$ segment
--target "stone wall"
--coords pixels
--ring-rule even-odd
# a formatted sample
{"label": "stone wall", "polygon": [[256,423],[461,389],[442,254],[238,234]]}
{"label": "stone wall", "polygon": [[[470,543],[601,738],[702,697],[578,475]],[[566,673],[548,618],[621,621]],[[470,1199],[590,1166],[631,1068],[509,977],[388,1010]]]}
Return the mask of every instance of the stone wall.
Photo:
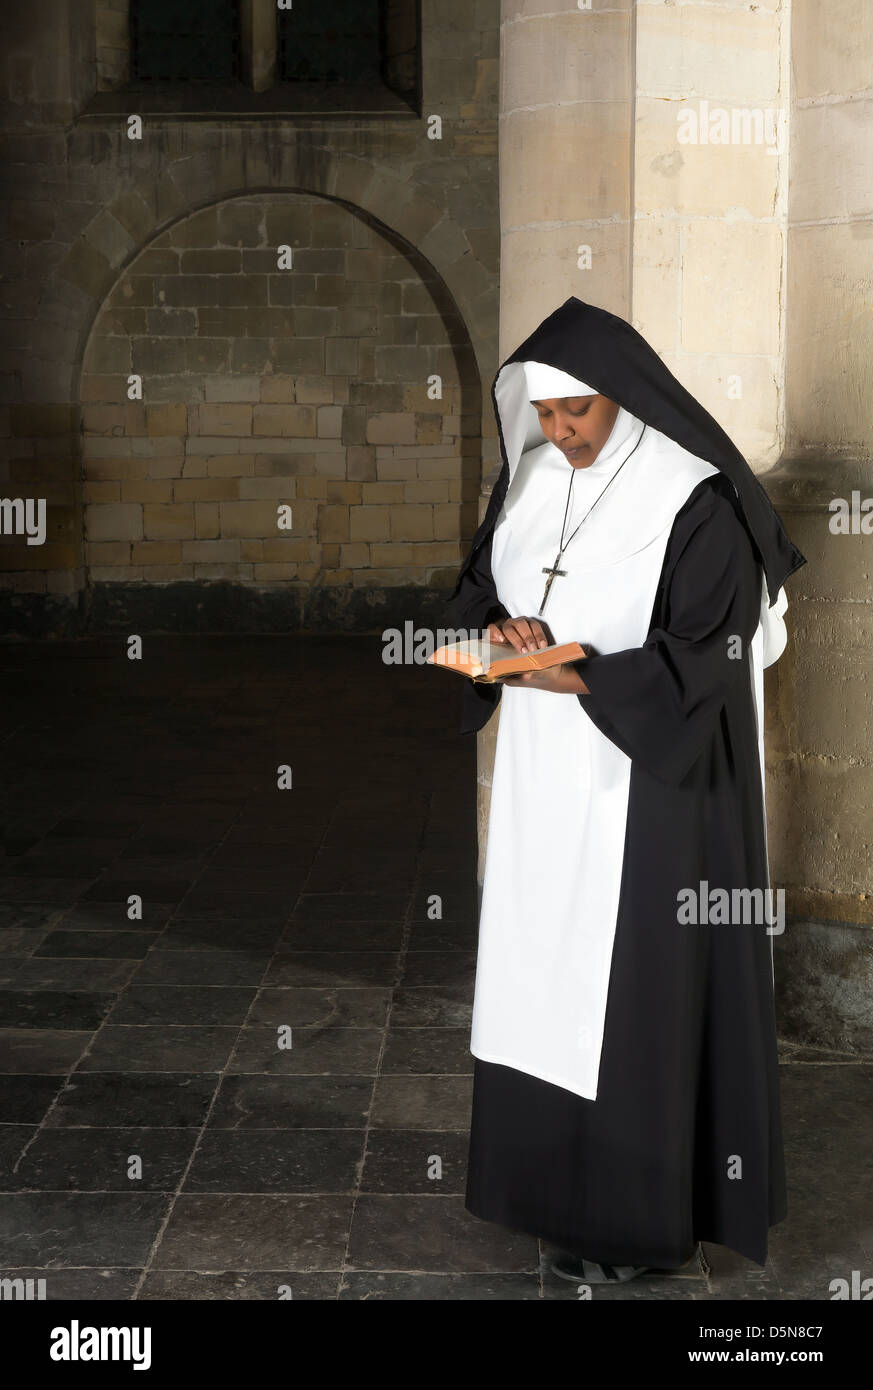
{"label": "stone wall", "polygon": [[[233,115],[191,108],[190,93],[146,95],[125,89],[123,0],[47,0],[46,6],[7,13],[0,59],[0,160],[5,198],[0,206],[4,285],[0,355],[0,494],[47,501],[46,543],[29,547],[19,535],[0,536],[0,630],[11,635],[66,634],[135,612],[143,625],[185,627],[208,608],[211,623],[260,626],[380,626],[384,617],[440,612],[464,543],[472,533],[480,478],[496,461],[496,436],[488,389],[497,365],[497,181],[496,148],[498,0],[426,0],[421,11],[421,104],[368,115],[277,110],[265,70],[249,94],[233,93]],[[295,269],[277,268],[277,240],[287,232]],[[277,505],[292,505],[293,534],[277,529]],[[127,398],[127,373],[142,376],[142,400]],[[442,377],[442,400],[428,395],[428,378]],[[129,139],[131,113],[142,118],[141,138]],[[223,609],[212,601],[218,586],[230,586]]]}
{"label": "stone wall", "polygon": [[[92,581],[217,579],[256,585],[302,581],[334,586],[450,585],[460,560],[460,538],[475,527],[478,477],[463,477],[461,398],[455,351],[465,346],[461,319],[445,320],[429,288],[407,256],[348,208],[302,195],[263,196],[226,202],[178,222],[135,258],[110,294],[88,340],[82,373],[85,557]],[[130,373],[143,379],[143,401],[127,400]],[[291,266],[277,269],[279,246],[291,247]],[[464,422],[474,443],[481,427],[477,413]],[[291,508],[292,526],[282,531],[277,509]]]}

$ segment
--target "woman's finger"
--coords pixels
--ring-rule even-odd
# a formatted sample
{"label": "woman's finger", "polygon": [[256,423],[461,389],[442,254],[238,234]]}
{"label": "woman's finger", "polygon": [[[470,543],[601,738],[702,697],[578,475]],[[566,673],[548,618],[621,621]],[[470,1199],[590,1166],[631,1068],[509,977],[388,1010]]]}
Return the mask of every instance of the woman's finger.
{"label": "woman's finger", "polygon": [[513,619],[504,623],[502,630],[504,635],[514,648],[519,651],[524,651],[524,642],[518,630],[519,622],[524,620]]}
{"label": "woman's finger", "polygon": [[522,644],[519,649],[524,653],[535,648],[536,642],[528,618],[520,618],[515,620],[515,625]]}

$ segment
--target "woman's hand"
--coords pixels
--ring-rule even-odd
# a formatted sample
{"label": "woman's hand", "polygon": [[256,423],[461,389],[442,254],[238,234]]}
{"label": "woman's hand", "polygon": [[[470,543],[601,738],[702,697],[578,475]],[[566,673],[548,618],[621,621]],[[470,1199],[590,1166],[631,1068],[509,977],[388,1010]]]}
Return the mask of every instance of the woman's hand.
{"label": "woman's hand", "polygon": [[537,651],[552,644],[550,637],[540,620],[536,618],[519,617],[504,619],[488,624],[488,639],[495,643],[510,646],[520,653]]}
{"label": "woman's hand", "polygon": [[[553,644],[551,634],[538,618],[520,617],[504,619],[488,624],[488,637],[490,641],[522,653],[535,652]],[[572,664],[562,664],[543,671],[534,671],[502,679],[499,684],[520,686],[560,693],[580,694],[589,692],[581,677]]]}
{"label": "woman's hand", "polygon": [[578,672],[572,664],[566,663],[540,671],[533,671],[503,679],[501,684],[533,688],[558,693],[580,694],[589,692]]}

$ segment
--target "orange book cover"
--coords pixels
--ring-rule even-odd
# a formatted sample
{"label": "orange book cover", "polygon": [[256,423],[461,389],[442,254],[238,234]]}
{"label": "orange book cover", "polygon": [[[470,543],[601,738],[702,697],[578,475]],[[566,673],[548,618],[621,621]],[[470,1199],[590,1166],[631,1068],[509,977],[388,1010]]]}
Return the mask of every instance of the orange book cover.
{"label": "orange book cover", "polygon": [[520,653],[510,648],[511,656],[506,655],[508,647],[487,641],[464,641],[439,648],[427,659],[430,663],[459,673],[479,683],[491,683],[531,670],[545,670],[551,667],[583,658],[586,652],[578,642],[552,645],[534,652]]}

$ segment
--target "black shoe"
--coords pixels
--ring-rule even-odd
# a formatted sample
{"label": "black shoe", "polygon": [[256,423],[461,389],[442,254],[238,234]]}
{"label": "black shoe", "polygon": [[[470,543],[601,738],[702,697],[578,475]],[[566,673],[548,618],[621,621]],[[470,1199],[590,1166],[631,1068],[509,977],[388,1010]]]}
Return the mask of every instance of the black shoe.
{"label": "black shoe", "polygon": [[551,1262],[551,1271],[558,1276],[571,1282],[592,1284],[621,1283],[626,1282],[646,1272],[648,1267],[615,1266],[608,1263],[598,1264],[564,1252]]}

